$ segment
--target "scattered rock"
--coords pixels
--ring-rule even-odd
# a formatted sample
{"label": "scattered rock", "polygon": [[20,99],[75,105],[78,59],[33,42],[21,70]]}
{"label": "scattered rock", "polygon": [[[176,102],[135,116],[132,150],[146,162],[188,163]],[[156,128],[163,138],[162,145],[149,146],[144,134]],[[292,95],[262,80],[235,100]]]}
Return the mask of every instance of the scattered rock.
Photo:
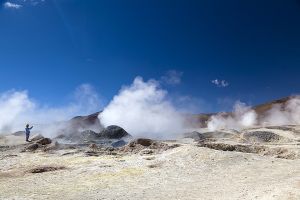
{"label": "scattered rock", "polygon": [[119,139],[121,138],[130,136],[124,129],[118,126],[112,125],[113,126],[109,126],[100,132],[100,137],[104,138],[113,139]]}
{"label": "scattered rock", "polygon": [[136,139],[131,142],[130,142],[129,146],[133,147],[137,144],[148,147],[149,146],[153,144],[153,140],[144,138],[140,138]]}
{"label": "scattered rock", "polygon": [[41,135],[39,134],[35,136],[30,140],[33,141],[37,141],[45,138]]}
{"label": "scattered rock", "polygon": [[25,149],[26,152],[26,150],[29,151],[36,151],[34,150],[38,149],[39,145],[35,143],[33,144],[28,145]]}
{"label": "scattered rock", "polygon": [[52,140],[49,138],[43,138],[39,140],[35,143],[43,145],[51,144]]}

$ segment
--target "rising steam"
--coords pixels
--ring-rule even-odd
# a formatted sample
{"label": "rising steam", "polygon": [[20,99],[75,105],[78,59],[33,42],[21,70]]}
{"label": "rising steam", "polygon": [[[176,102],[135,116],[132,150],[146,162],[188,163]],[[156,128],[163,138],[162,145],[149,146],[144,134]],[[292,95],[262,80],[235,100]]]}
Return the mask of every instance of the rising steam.
{"label": "rising steam", "polygon": [[257,122],[257,115],[255,111],[250,109],[250,107],[245,104],[238,101],[234,106],[232,115],[227,115],[229,114],[222,113],[212,116],[208,124],[208,129],[214,131],[214,130],[225,129],[240,129],[245,127],[249,127],[255,125]]}
{"label": "rising steam", "polygon": [[100,99],[97,94],[91,86],[87,84],[84,84],[77,88],[74,94],[74,100],[65,106],[59,107],[51,107],[38,104],[35,100],[30,99],[27,91],[10,91],[0,94],[0,133],[10,133],[16,131],[23,130],[26,123],[30,123],[30,124],[35,126],[35,131],[39,130],[46,136],[55,136],[57,129],[61,128],[62,124],[57,122],[62,122],[74,117],[74,116],[88,114],[99,110],[101,103]]}
{"label": "rising steam", "polygon": [[[141,136],[155,138],[173,138],[191,129],[191,127],[187,127],[186,119],[180,111],[185,110],[178,106],[176,107],[169,98],[167,91],[161,88],[160,82],[153,80],[145,81],[140,77],[136,77],[131,85],[123,87],[98,117],[103,126],[116,125],[120,126],[134,136]],[[98,95],[90,85],[84,84],[77,88],[74,95],[74,100],[65,106],[55,108],[41,105],[30,98],[27,91],[16,91],[12,90],[0,94],[0,133],[10,133],[16,131],[23,130],[26,123],[36,125],[36,130],[39,128],[44,135],[54,137],[60,129],[66,128],[62,122],[79,115],[87,115],[98,111],[102,108],[102,104]],[[258,113],[249,106],[239,101],[235,104],[231,113],[222,113],[212,116],[207,123],[207,128],[212,131],[223,129],[241,129],[256,126],[283,125],[300,124],[300,96],[295,96],[283,104],[278,104],[272,105],[271,109],[263,113]],[[191,105],[185,105],[186,109]]]}
{"label": "rising steam", "polygon": [[134,136],[144,136],[160,138],[170,138],[175,136],[175,135],[184,131],[183,118],[182,116],[171,102],[167,100],[167,92],[159,87],[159,83],[153,79],[146,82],[140,77],[136,77],[131,86],[123,87],[99,116],[100,121],[104,126],[108,126],[114,124],[122,127]]}
{"label": "rising steam", "polygon": [[264,113],[260,113],[258,114],[250,107],[243,103],[238,102],[234,105],[233,112],[228,114],[229,113],[223,113],[215,115],[211,117],[208,123],[208,129],[212,131],[223,129],[237,129],[237,130],[250,127],[257,126],[269,126],[292,125],[300,125],[300,96],[295,96],[289,100],[284,104],[278,104],[272,105],[271,109]]}

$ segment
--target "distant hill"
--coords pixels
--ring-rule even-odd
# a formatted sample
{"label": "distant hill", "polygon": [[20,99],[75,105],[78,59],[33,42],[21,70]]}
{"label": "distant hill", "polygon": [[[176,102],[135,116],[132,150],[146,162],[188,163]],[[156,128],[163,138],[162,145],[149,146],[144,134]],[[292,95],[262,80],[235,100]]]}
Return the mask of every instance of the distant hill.
{"label": "distant hill", "polygon": [[277,104],[281,104],[279,105],[283,106],[290,100],[296,96],[289,96],[291,97],[287,97],[280,99],[269,102],[255,106],[254,105],[253,110],[255,110],[258,115],[264,115],[267,111],[271,110],[274,105]]}
{"label": "distant hill", "polygon": [[[271,110],[274,105],[279,105],[283,108],[289,100],[290,100],[296,96],[290,96],[288,97],[287,97],[279,99],[261,104],[252,107],[252,109],[257,113],[258,117],[258,118],[263,117],[264,117],[269,110]],[[207,125],[207,123],[211,116],[218,114],[218,113],[205,113],[203,114],[191,115],[191,121],[192,119],[195,125],[202,127],[206,127]],[[223,114],[223,116],[229,115],[228,116],[233,114],[230,112],[221,113]]]}
{"label": "distant hill", "polygon": [[[102,127],[98,118],[98,116],[100,112],[97,112],[87,116],[79,116],[75,117],[70,120],[72,127],[83,129],[89,129],[90,127],[94,127],[94,129],[102,128]],[[282,107],[291,99],[295,97],[296,96],[291,96],[268,102],[258,105],[255,106],[251,109],[255,110],[258,115],[258,117],[263,117],[268,111],[272,109],[273,106],[277,104],[281,105]],[[193,125],[197,127],[206,127],[207,123],[211,116],[218,114],[219,113],[203,113],[199,114],[186,114],[186,122]],[[228,113],[221,113],[225,116],[228,115],[228,116],[232,114],[231,112],[226,112]]]}
{"label": "distant hill", "polygon": [[98,116],[100,112],[98,112],[85,116],[77,116],[73,118],[68,122],[71,128],[77,130],[89,130],[98,131],[103,128],[101,124],[99,118],[98,120]]}

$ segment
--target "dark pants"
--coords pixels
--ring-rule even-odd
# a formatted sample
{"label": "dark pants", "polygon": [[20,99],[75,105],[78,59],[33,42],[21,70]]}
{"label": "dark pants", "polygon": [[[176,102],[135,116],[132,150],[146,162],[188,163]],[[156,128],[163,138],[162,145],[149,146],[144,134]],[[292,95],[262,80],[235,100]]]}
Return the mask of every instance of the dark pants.
{"label": "dark pants", "polygon": [[30,133],[26,133],[26,141],[30,140],[29,139]]}

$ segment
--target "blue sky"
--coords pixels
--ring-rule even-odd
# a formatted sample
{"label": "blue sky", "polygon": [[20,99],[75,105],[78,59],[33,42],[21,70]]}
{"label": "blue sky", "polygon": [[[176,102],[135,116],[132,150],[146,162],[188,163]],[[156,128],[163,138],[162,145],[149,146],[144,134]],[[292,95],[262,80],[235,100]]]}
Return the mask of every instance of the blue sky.
{"label": "blue sky", "polygon": [[93,85],[102,98],[107,102],[117,93],[121,86],[130,84],[136,76],[141,76],[146,80],[152,78],[159,80],[171,70],[182,76],[179,85],[162,84],[174,99],[180,96],[187,96],[201,103],[203,112],[212,112],[229,108],[236,99],[252,104],[256,104],[298,93],[300,89],[300,0],[255,0],[249,1],[227,0],[184,1],[168,0],[126,0],[91,0],[87,1],[77,0],[16,0],[6,1],[0,0],[1,5],[0,12],[0,93],[11,89],[28,90],[31,97],[45,104],[60,105],[68,102],[68,96],[75,88],[84,83]]}

